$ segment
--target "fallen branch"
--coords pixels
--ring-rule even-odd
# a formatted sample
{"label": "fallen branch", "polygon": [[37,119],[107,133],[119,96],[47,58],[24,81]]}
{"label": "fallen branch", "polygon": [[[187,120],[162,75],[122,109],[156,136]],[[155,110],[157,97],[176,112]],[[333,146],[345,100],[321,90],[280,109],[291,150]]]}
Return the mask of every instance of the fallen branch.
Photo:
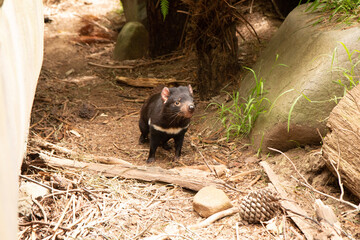
{"label": "fallen branch", "polygon": [[192,174],[188,174],[184,171],[180,172],[173,170],[168,170],[157,167],[136,166],[134,165],[131,166],[118,164],[119,165],[109,165],[97,163],[90,163],[75,161],[68,159],[50,156],[44,153],[38,153],[40,158],[49,166],[57,167],[61,167],[80,170],[95,174],[100,174],[109,177],[120,177],[128,179],[135,179],[150,182],[160,182],[174,184],[187,189],[198,191],[205,186],[214,185],[221,188],[223,187],[223,181],[218,179],[211,179],[207,177],[197,177]]}

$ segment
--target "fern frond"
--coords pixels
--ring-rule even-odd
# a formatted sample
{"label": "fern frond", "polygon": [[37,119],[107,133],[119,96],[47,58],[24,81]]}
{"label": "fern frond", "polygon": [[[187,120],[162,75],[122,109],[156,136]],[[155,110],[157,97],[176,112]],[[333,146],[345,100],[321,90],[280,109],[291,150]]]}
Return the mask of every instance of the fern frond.
{"label": "fern frond", "polygon": [[169,1],[167,0],[161,0],[160,3],[161,12],[163,16],[164,21],[168,13],[169,7]]}

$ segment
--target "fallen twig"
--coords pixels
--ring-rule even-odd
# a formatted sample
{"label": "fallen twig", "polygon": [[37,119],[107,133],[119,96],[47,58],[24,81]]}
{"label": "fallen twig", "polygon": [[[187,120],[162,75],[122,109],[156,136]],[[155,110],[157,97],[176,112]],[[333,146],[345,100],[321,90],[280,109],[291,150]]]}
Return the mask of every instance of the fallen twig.
{"label": "fallen twig", "polygon": [[105,68],[114,69],[133,69],[134,67],[135,66],[123,65],[105,65],[92,62],[88,62],[89,65],[94,66]]}
{"label": "fallen twig", "polygon": [[189,229],[194,230],[208,226],[217,220],[227,216],[229,216],[239,212],[239,210],[237,207],[233,207],[233,208],[228,209],[214,214],[209,217],[205,220],[197,224],[192,225],[188,227]]}
{"label": "fallen twig", "polygon": [[56,232],[64,218],[67,211],[70,206],[70,205],[75,199],[75,195],[72,195],[65,208],[63,212],[58,221],[53,230],[55,231],[53,232]]}
{"label": "fallen twig", "polygon": [[47,216],[44,209],[40,203],[32,196],[32,201],[38,206],[42,213],[43,214],[44,222],[47,222]]}
{"label": "fallen twig", "polygon": [[240,179],[240,178],[252,173],[259,171],[261,170],[259,169],[253,169],[251,170],[245,171],[234,175],[230,177],[229,176],[229,181],[235,181]]}
{"label": "fallen twig", "polygon": [[198,151],[202,158],[205,164],[212,173],[218,178],[219,178],[219,177],[214,169],[210,168],[210,167],[202,153],[198,148],[193,142],[192,140],[191,142],[191,146],[192,146]]}
{"label": "fallen twig", "polygon": [[34,183],[39,185],[45,188],[51,190],[49,191],[53,192],[60,191],[58,190],[53,188],[42,183],[28,177],[24,175],[18,175],[22,178]]}
{"label": "fallen twig", "polygon": [[257,183],[257,182],[261,177],[261,175],[258,175],[254,180],[249,183],[249,187],[250,187]]}

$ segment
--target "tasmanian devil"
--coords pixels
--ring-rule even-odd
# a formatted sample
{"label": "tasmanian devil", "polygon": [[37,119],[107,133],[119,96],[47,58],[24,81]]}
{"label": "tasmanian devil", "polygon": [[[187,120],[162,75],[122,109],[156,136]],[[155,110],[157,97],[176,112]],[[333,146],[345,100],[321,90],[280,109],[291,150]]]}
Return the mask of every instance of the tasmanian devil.
{"label": "tasmanian devil", "polygon": [[184,136],[189,126],[191,118],[195,109],[195,106],[193,100],[193,91],[191,85],[183,86],[170,88],[164,87],[160,93],[151,96],[142,107],[140,115],[139,126],[141,133],[139,140],[140,143],[144,143],[148,141],[148,134],[150,134],[150,149],[149,156],[146,163],[152,163],[155,159],[155,153],[158,146],[160,145],[165,149],[169,150],[170,146],[167,143],[169,139],[173,138],[175,142],[175,157],[179,158],[181,154],[181,149],[183,144]]}

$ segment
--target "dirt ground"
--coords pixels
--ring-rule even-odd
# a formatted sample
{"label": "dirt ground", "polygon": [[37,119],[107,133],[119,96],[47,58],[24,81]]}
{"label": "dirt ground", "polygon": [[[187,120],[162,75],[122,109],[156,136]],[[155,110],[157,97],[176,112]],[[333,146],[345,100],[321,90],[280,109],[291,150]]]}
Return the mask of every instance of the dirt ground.
{"label": "dirt ground", "polygon": [[[222,177],[232,188],[226,189],[226,193],[236,206],[250,191],[266,187],[269,181],[258,163],[266,159],[281,177],[283,185],[297,202],[302,207],[313,217],[313,203],[315,198],[320,198],[333,206],[345,230],[355,238],[360,238],[359,217],[351,214],[344,216],[340,214],[350,209],[345,206],[320,196],[300,186],[292,179],[291,175],[298,177],[288,161],[282,156],[265,156],[257,158],[247,139],[226,141],[216,118],[215,108],[206,108],[211,101],[198,101],[196,93],[196,61],[194,57],[179,54],[154,61],[150,59],[116,62],[112,58],[115,33],[126,21],[120,13],[119,1],[113,0],[100,1],[90,0],[44,0],[46,16],[51,20],[45,26],[45,39],[44,60],[33,107],[29,139],[39,137],[43,140],[76,152],[96,156],[118,157],[135,165],[147,165],[148,145],[139,145],[138,140],[140,133],[138,127],[139,112],[143,101],[156,90],[149,88],[134,88],[116,81],[116,76],[131,77],[173,78],[193,84],[195,92],[196,112],[185,138],[181,159],[173,162],[174,152],[158,148],[156,161],[149,165],[169,169],[182,166],[203,165],[205,160],[210,164],[225,164],[229,170]],[[283,233],[272,233],[260,224],[239,226],[240,218],[238,214],[224,218],[205,228],[193,231],[184,227],[204,220],[192,208],[192,199],[194,193],[175,186],[120,179],[107,179],[100,176],[93,176],[85,171],[75,171],[32,167],[31,162],[23,172],[45,184],[51,182],[52,174],[68,179],[78,187],[100,191],[105,190],[96,202],[81,195],[74,195],[74,205],[72,211],[62,212],[71,199],[68,193],[62,198],[50,198],[41,202],[50,221],[70,226],[71,213],[76,219],[87,219],[86,224],[74,224],[70,231],[62,228],[20,226],[19,239],[54,239],[138,239],[164,233],[168,234],[166,239],[260,239],[285,239]],[[251,67],[262,49],[281,23],[271,5],[263,2],[253,5],[249,2],[248,7],[244,12],[254,11],[246,17],[260,36],[261,45],[245,27],[239,25],[240,64]],[[294,149],[287,153],[307,179],[319,189],[335,196],[341,195],[336,180],[326,169],[321,159],[320,147],[308,147],[304,149]],[[297,239],[302,234],[287,217],[286,224],[286,239]],[[87,29],[93,24],[98,32],[105,34],[85,38],[78,34]],[[103,213],[87,212],[86,207],[98,205]],[[230,182],[230,177],[247,170],[251,172]],[[230,91],[238,87],[237,82],[232,82],[223,90]],[[29,156],[39,148],[29,141]],[[31,221],[42,220],[41,213],[32,215]],[[132,66],[132,69],[118,69],[114,67],[119,65]],[[356,201],[350,194],[346,193],[345,198]],[[25,222],[25,218],[20,217],[20,222]],[[174,234],[173,228],[180,230]],[[61,219],[63,213],[66,217]]]}

